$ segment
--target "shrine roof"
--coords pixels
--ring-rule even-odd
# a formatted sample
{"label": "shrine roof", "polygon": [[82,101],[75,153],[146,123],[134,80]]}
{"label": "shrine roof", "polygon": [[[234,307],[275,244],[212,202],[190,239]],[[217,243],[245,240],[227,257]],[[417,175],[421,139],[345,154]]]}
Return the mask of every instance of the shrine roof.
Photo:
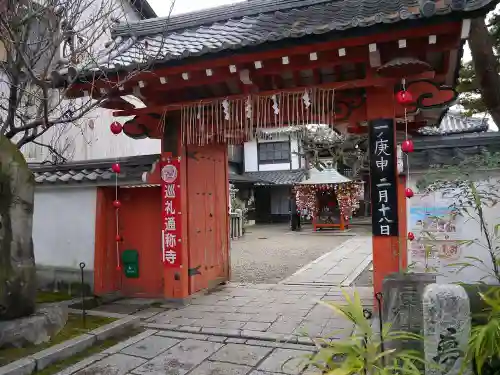
{"label": "shrine roof", "polygon": [[443,135],[458,134],[471,133],[484,132],[488,131],[489,126],[487,117],[478,118],[476,117],[467,117],[456,111],[449,111],[443,118],[438,127],[432,126],[427,126],[418,130],[419,134],[427,136]]}
{"label": "shrine roof", "polygon": [[304,180],[306,176],[306,170],[298,170],[268,171],[264,171],[246,172],[242,175],[256,180],[261,180],[256,184],[263,186],[268,185],[272,185],[291,186]]}
{"label": "shrine roof", "polygon": [[413,138],[415,150],[410,156],[410,168],[414,170],[422,170],[434,165],[456,165],[465,160],[466,158],[481,154],[488,153],[500,152],[500,132],[488,132],[486,133],[454,134],[450,135],[429,136],[418,138]]}
{"label": "shrine roof", "polygon": [[343,175],[334,168],[326,168],[320,171],[314,168],[309,171],[310,174],[309,178],[299,183],[301,185],[307,185],[330,184],[340,184],[344,183],[351,182],[351,180]]}
{"label": "shrine roof", "polygon": [[421,9],[425,9],[423,0],[283,0],[252,0],[191,13],[165,18],[155,18],[115,26],[112,33],[113,39],[108,48],[101,52],[93,69],[114,70],[136,65],[177,61],[190,57],[195,57],[225,51],[257,46],[267,43],[300,38],[311,35],[318,35],[385,24],[392,24],[439,16],[454,15],[470,18],[477,11],[484,13],[493,6],[494,0],[465,0],[463,10],[458,10],[452,7],[452,1],[435,2],[435,11],[424,15]]}

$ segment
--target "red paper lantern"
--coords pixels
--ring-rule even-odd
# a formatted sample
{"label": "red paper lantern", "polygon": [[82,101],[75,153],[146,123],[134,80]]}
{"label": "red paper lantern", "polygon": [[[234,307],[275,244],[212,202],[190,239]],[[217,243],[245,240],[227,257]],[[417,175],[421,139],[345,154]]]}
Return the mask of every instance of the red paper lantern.
{"label": "red paper lantern", "polygon": [[413,98],[412,94],[408,91],[404,90],[400,90],[396,95],[396,98],[399,104],[403,106],[408,106],[413,103]]}
{"label": "red paper lantern", "polygon": [[110,125],[110,129],[113,134],[116,135],[120,134],[122,132],[123,128],[123,127],[120,123],[115,121]]}
{"label": "red paper lantern", "polygon": [[115,238],[115,241],[118,242],[122,241],[122,239],[121,235],[117,234]]}
{"label": "red paper lantern", "polygon": [[113,172],[118,174],[122,171],[121,170],[120,164],[116,163],[114,164],[113,164],[111,169],[112,169]]}
{"label": "red paper lantern", "polygon": [[415,235],[411,232],[409,232],[407,236],[408,238],[408,240],[413,241],[415,239]]}
{"label": "red paper lantern", "polygon": [[412,189],[410,188],[406,188],[405,191],[405,196],[408,198],[412,198],[414,195],[414,193]]}
{"label": "red paper lantern", "polygon": [[402,151],[406,153],[410,153],[414,151],[414,145],[412,140],[406,140],[402,143],[401,147]]}
{"label": "red paper lantern", "polygon": [[114,202],[113,200],[113,206],[118,209],[119,208],[121,207],[121,202],[119,200],[115,200]]}

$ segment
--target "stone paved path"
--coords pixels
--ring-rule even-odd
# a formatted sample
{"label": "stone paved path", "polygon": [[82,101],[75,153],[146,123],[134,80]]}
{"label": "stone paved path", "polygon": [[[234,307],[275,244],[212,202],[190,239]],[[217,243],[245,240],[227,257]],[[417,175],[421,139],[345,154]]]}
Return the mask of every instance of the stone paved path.
{"label": "stone paved path", "polygon": [[310,369],[306,369],[305,361],[307,356],[313,353],[313,347],[309,346],[288,344],[278,344],[267,341],[255,341],[197,334],[176,334],[175,332],[148,330],[99,354],[93,356],[59,373],[58,375],[69,375],[73,374],[82,375],[123,375],[127,374],[136,375],[239,375],[306,374],[320,374]]}
{"label": "stone paved path", "polygon": [[340,338],[351,335],[354,328],[352,324],[335,316],[329,308],[321,304],[320,301],[343,301],[342,290],[352,293],[356,289],[369,309],[373,303],[373,291],[371,287],[343,288],[338,284],[348,281],[368,257],[369,237],[358,237],[350,240],[281,283],[277,284],[250,284],[230,283],[209,294],[196,296],[189,305],[173,309],[155,307],[140,313],[146,331],[99,354],[95,355],[60,373],[59,375],[92,375],[96,374],[111,375],[257,375],[287,374],[292,375],[315,375],[319,373],[303,367],[304,356],[313,353],[315,348],[310,337],[326,336]]}
{"label": "stone paved path", "polygon": [[372,260],[372,240],[370,236],[356,236],[343,243],[333,251],[325,254],[281,282],[285,284],[298,285],[350,286],[363,270],[369,265]]}

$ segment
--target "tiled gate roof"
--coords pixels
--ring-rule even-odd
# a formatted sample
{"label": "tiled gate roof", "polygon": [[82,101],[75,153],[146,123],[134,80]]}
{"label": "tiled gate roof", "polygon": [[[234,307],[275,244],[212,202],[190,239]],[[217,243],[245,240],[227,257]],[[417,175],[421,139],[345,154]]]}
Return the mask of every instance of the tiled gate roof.
{"label": "tiled gate roof", "polygon": [[[280,0],[252,0],[182,15],[166,18],[158,18],[117,25],[113,31],[113,41],[108,48],[100,53],[95,69],[111,70],[155,62],[165,62],[209,54],[288,39],[371,26],[425,18],[422,12],[424,0]],[[462,3],[449,0],[431,3],[435,5],[435,13],[430,15],[445,15],[462,12],[471,12],[490,6],[494,0],[466,0]],[[455,8],[455,3],[464,5],[462,10]]]}

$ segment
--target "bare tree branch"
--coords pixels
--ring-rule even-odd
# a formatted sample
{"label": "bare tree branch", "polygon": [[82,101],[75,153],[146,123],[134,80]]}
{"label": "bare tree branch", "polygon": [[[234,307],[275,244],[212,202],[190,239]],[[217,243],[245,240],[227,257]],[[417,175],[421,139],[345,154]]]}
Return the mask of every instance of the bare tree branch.
{"label": "bare tree branch", "polygon": [[[69,153],[69,147],[60,147],[52,142],[61,142],[62,138],[54,135],[61,134],[56,128],[78,127],[80,122],[87,118],[111,95],[117,94],[121,86],[139,74],[152,70],[154,61],[161,56],[150,58],[148,63],[121,76],[94,68],[99,67],[102,60],[106,42],[110,40],[112,27],[118,22],[128,23],[130,11],[124,8],[123,0],[21,0],[2,3],[2,17],[0,17],[0,48],[5,48],[6,61],[0,61],[0,134],[4,135],[20,148],[30,143],[46,148],[59,160],[68,159],[64,152]],[[89,97],[68,100],[67,94],[82,77],[73,73],[76,67],[81,73],[86,71],[89,88]],[[107,83],[107,89],[103,93],[95,83],[99,81]],[[119,43],[112,42],[106,53],[119,47]],[[168,31],[169,15],[165,20],[165,31]],[[170,13],[173,9],[175,0],[171,0]],[[147,53],[147,46],[143,46],[143,54]],[[61,79],[65,80],[65,85],[61,85]],[[88,75],[91,66],[93,73]]]}

